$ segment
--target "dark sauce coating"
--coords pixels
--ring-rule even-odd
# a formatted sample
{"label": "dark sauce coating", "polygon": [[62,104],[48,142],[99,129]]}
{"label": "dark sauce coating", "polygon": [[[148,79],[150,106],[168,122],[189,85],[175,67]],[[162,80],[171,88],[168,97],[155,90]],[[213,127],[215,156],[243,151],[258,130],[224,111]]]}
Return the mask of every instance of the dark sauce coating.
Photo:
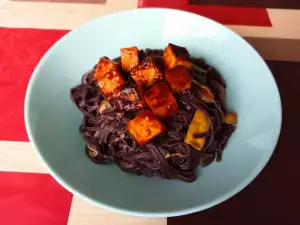
{"label": "dark sauce coating", "polygon": [[[234,132],[235,127],[221,121],[226,112],[224,104],[225,98],[225,83],[218,72],[199,58],[189,58],[193,63],[192,73],[193,82],[191,90],[183,94],[174,95],[178,104],[179,112],[175,115],[163,121],[167,128],[166,132],[145,145],[141,147],[137,143],[126,130],[126,125],[130,120],[134,118],[137,112],[119,112],[116,106],[107,112],[99,113],[99,103],[105,98],[93,78],[94,69],[86,73],[82,78],[81,84],[71,89],[71,97],[78,109],[84,114],[82,124],[79,129],[83,138],[87,145],[86,152],[88,156],[94,163],[101,164],[116,163],[123,171],[148,176],[160,176],[167,179],[177,179],[188,182],[194,181],[197,177],[195,171],[198,165],[204,167],[210,165],[215,159],[219,162],[222,158],[222,154],[230,136]],[[199,151],[184,142],[185,137],[189,126],[197,109],[205,110],[210,117],[211,125],[209,132],[203,133],[195,134],[195,138],[204,137],[208,138],[203,150]],[[205,85],[210,87],[216,98],[215,103],[206,103],[200,100],[199,95],[199,85]],[[139,57],[142,59],[151,55],[158,65],[162,65],[162,60],[163,50],[157,50],[148,49],[139,51]],[[129,74],[125,74],[128,87],[135,87],[135,83]],[[165,156],[179,152],[181,156],[175,155],[172,157]]]}

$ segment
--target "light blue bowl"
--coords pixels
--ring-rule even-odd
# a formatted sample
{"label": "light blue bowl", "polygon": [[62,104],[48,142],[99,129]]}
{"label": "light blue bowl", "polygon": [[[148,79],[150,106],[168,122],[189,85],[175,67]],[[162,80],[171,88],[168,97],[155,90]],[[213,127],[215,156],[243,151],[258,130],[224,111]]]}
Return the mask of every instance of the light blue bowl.
{"label": "light blue bowl", "polygon": [[[25,122],[30,141],[53,177],[68,190],[94,204],[123,213],[140,216],[155,217],[163,217],[176,216],[195,212],[214,206],[236,194],[252,181],[265,166],[273,152],[279,136],[281,124],[281,104],[278,90],[271,73],[261,57],[242,38],[223,26],[206,18],[185,12],[166,9],[140,9],[112,14],[92,21],[69,33],[54,45],[42,59],[35,70],[28,87],[25,104]],[[82,116],[70,99],[69,89],[80,83],[82,75],[96,64],[100,56],[117,57],[121,47],[136,45],[140,48],[164,48],[169,42],[186,47],[194,57],[203,57],[220,71],[227,84],[227,103],[229,108],[239,115],[237,128],[225,150],[223,162],[215,163],[204,169],[199,168],[197,180],[193,183],[186,183],[176,180],[166,180],[133,175],[122,172],[114,165],[95,165],[85,156],[84,143],[80,136],[78,128],[81,123]]]}

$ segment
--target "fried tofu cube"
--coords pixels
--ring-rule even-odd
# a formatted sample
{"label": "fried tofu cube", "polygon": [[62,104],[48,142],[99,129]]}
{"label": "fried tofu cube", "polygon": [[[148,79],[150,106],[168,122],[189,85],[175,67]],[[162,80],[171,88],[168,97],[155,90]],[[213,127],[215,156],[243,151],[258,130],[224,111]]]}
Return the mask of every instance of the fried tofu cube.
{"label": "fried tofu cube", "polygon": [[105,56],[100,58],[98,63],[96,67],[95,76],[100,77],[101,77],[108,73],[113,71],[117,71],[118,69],[118,65],[115,61],[111,60],[107,57],[106,58]]}
{"label": "fried tofu cube", "polygon": [[126,88],[121,91],[117,93],[114,94],[113,97],[116,107],[121,111],[133,111],[138,110],[144,108],[143,102],[142,101],[139,96],[137,92],[134,88]]}
{"label": "fried tofu cube", "polygon": [[122,68],[125,72],[129,72],[139,64],[139,61],[138,48],[134,46],[134,47],[125,48],[121,48],[120,50],[121,54],[121,64]]}
{"label": "fried tofu cube", "polygon": [[98,85],[105,96],[110,96],[110,95],[119,91],[125,86],[125,82],[122,77],[119,71],[112,71],[108,73],[99,78],[97,77],[95,80],[97,81]]}
{"label": "fried tofu cube", "polygon": [[233,112],[229,112],[224,116],[223,120],[225,123],[230,124],[234,126],[237,124],[237,114]]}
{"label": "fried tofu cube", "polygon": [[163,75],[161,71],[157,65],[156,65],[151,57],[149,57],[144,60],[136,67],[132,70],[131,69],[131,74],[132,78],[136,81],[137,84],[142,84],[146,87],[149,87],[156,82],[163,79]]}
{"label": "fried tofu cube", "polygon": [[175,115],[178,111],[178,106],[176,100],[165,81],[163,81],[154,85],[148,90],[144,93],[144,97],[148,105],[154,114],[159,117],[163,119]]}
{"label": "fried tofu cube", "polygon": [[179,65],[186,66],[184,67],[190,68],[192,67],[192,63],[189,60],[189,54],[186,48],[178,46],[173,44],[169,44],[165,50],[164,52],[163,59],[164,64],[165,68],[169,69]]}
{"label": "fried tofu cube", "polygon": [[186,91],[190,89],[191,88],[192,80],[192,79],[187,68],[183,66],[176,66],[176,67],[169,69],[165,71],[165,78],[171,88],[173,93],[181,93]]}
{"label": "fried tofu cube", "polygon": [[206,139],[206,136],[204,135],[198,135],[201,134],[206,133],[209,131],[210,123],[207,115],[202,111],[198,109],[196,111],[192,121],[188,129],[188,130],[187,134],[185,138],[185,142],[193,147],[198,150],[200,150],[204,147]]}
{"label": "fried tofu cube", "polygon": [[120,90],[125,86],[125,82],[121,74],[118,70],[118,64],[106,57],[102,57],[98,62],[94,76],[94,80],[96,80],[100,88],[104,95],[108,96]]}
{"label": "fried tofu cube", "polygon": [[164,132],[166,128],[163,123],[158,120],[150,110],[149,110],[142,113],[133,119],[133,120],[129,121],[126,127],[128,131],[135,139],[138,143],[140,145],[144,145],[152,139],[158,135]]}

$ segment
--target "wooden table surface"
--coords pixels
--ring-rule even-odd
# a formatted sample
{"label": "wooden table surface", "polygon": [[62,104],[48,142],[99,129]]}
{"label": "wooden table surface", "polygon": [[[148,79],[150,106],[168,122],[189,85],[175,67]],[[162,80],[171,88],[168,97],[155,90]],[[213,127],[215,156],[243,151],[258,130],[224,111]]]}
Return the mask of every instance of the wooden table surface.
{"label": "wooden table surface", "polygon": [[[161,0],[43,0],[0,0],[0,173],[0,223],[4,225],[43,225],[60,225],[133,224],[137,225],[194,224],[254,224],[258,222],[266,224],[299,224],[300,220],[297,216],[300,186],[298,181],[300,165],[299,159],[300,153],[297,141],[297,129],[300,124],[298,118],[300,111],[297,100],[300,95],[300,38],[300,1],[296,0]],[[283,104],[283,126],[280,140],[274,155],[265,169],[251,185],[231,199],[211,209],[191,215],[173,218],[141,218],[123,215],[95,207],[73,195],[60,186],[47,172],[36,157],[28,141],[23,120],[23,102],[28,81],[35,66],[41,57],[53,43],[70,30],[94,18],[117,11],[139,8],[137,7],[164,7],[181,9],[197,13],[209,17],[222,23],[245,38],[267,61],[275,77],[280,90]]]}

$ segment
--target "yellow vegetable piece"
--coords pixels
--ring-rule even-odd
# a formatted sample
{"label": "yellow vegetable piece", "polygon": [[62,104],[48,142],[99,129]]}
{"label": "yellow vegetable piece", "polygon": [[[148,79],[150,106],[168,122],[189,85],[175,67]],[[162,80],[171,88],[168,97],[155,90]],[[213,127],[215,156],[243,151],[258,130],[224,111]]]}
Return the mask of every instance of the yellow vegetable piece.
{"label": "yellow vegetable piece", "polygon": [[177,156],[177,157],[181,157],[185,156],[181,153],[175,153],[171,154],[167,153],[165,156],[166,159],[170,159],[169,158]]}
{"label": "yellow vegetable piece", "polygon": [[200,110],[197,110],[191,123],[188,130],[187,134],[185,138],[185,142],[193,147],[198,150],[200,150],[204,147],[206,139],[205,137],[195,138],[194,137],[195,134],[204,133],[209,131],[209,120],[206,114]]}
{"label": "yellow vegetable piece", "polygon": [[223,120],[224,122],[232,125],[236,125],[237,123],[237,114],[233,112],[229,112],[224,116]]}
{"label": "yellow vegetable piece", "polygon": [[202,85],[201,84],[200,89],[201,97],[200,95],[201,100],[207,103],[213,103],[214,101],[214,96],[212,92],[209,87]]}
{"label": "yellow vegetable piece", "polygon": [[114,110],[115,109],[112,105],[108,100],[102,100],[99,105],[99,108],[98,109],[100,114],[104,112],[109,112]]}
{"label": "yellow vegetable piece", "polygon": [[98,155],[98,151],[97,150],[92,148],[93,147],[87,146],[88,150],[88,154],[92,157],[94,158]]}

